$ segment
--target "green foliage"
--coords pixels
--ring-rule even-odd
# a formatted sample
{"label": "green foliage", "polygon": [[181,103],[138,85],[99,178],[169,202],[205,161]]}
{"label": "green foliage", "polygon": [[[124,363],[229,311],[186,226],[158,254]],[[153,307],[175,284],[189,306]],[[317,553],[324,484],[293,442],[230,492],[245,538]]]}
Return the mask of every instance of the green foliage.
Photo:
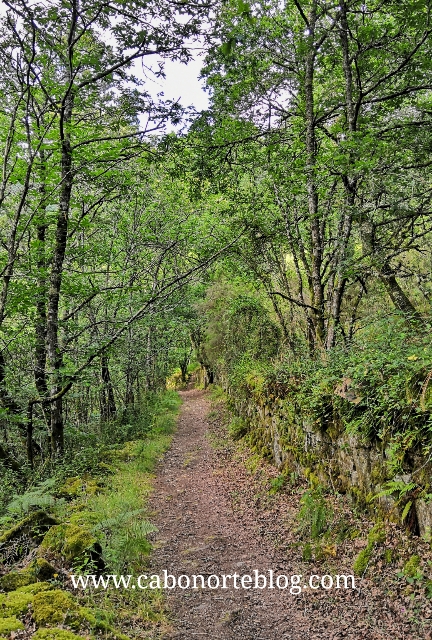
{"label": "green foliage", "polygon": [[420,574],[419,569],[420,564],[421,560],[418,555],[412,555],[409,559],[404,565],[403,570],[403,574],[409,578],[414,578]]}
{"label": "green foliage", "polygon": [[33,637],[36,640],[84,640],[86,639],[82,636],[77,635],[69,631],[62,629],[54,628],[56,629],[41,629],[37,630]]}
{"label": "green foliage", "polygon": [[326,501],[321,489],[310,489],[304,492],[300,502],[301,506],[298,516],[300,524],[300,533],[308,537],[312,540],[316,540],[322,536],[328,529],[332,515],[332,512]]}
{"label": "green foliage", "polygon": [[410,482],[406,483],[402,481],[398,480],[399,481],[389,481],[385,483],[385,488],[377,494],[373,496],[373,500],[378,499],[381,497],[391,495],[396,493],[398,496],[398,500],[402,500],[406,495],[416,489],[418,485],[416,483]]}
{"label": "green foliage", "polygon": [[27,611],[34,598],[37,594],[52,588],[52,585],[43,582],[39,582],[28,586],[21,587],[5,595],[0,594],[0,617],[19,616],[24,615]]}
{"label": "green foliage", "polygon": [[[111,451],[111,460],[114,471],[102,483],[87,475],[69,478],[60,485],[57,479],[44,485],[57,495],[68,496],[68,501],[56,501],[54,505],[57,515],[70,521],[60,523],[40,511],[33,511],[13,529],[9,535],[21,534],[23,527],[35,531],[35,535],[44,536],[38,549],[38,556],[24,569],[7,573],[1,579],[1,587],[10,592],[0,596],[0,621],[9,624],[14,617],[14,624],[31,609],[32,617],[38,627],[50,626],[46,631],[40,627],[35,635],[43,640],[60,637],[66,640],[82,637],[69,631],[52,627],[67,625],[78,633],[103,632],[105,638],[129,639],[113,625],[115,606],[131,607],[128,597],[116,593],[115,605],[107,601],[109,612],[90,599],[86,607],[68,592],[56,587],[62,583],[53,580],[59,571],[42,556],[47,555],[56,565],[65,563],[78,573],[95,572],[90,553],[97,540],[102,542],[107,571],[112,570],[118,573],[142,569],[143,563],[151,548],[148,536],[156,529],[147,519],[145,497],[151,490],[152,471],[169,444],[180,402],[176,393],[165,393],[153,401],[145,420],[152,419],[146,429],[146,437],[141,440],[125,443],[121,449]],[[157,594],[151,594],[140,604],[136,601],[130,615],[135,615],[137,608],[144,611],[147,618],[162,619],[163,615]]]}
{"label": "green foliage", "polygon": [[249,427],[246,421],[239,417],[233,417],[228,426],[228,433],[231,438],[236,441],[241,439],[248,433]]}
{"label": "green foliage", "polygon": [[313,551],[312,546],[309,542],[304,545],[302,553],[302,557],[303,561],[308,562],[310,562],[313,558]]}
{"label": "green foliage", "polygon": [[22,478],[19,478],[13,470],[8,468],[4,465],[0,464],[0,518],[5,513],[7,504],[9,503],[12,495],[18,495],[19,491],[22,490],[23,485]]}
{"label": "green foliage", "polygon": [[392,549],[388,548],[389,549],[385,549],[384,554],[384,559],[386,563],[386,564],[390,564],[393,562],[394,558],[394,554]]}
{"label": "green foliage", "polygon": [[55,490],[56,481],[52,477],[34,487],[22,494],[15,497],[8,503],[6,508],[7,516],[22,517],[32,510],[44,509],[48,509],[54,505],[55,501],[53,494]]}
{"label": "green foliage", "polygon": [[367,545],[363,550],[362,549],[354,560],[353,569],[356,574],[363,576],[366,572],[372,560],[375,547],[383,544],[386,539],[386,533],[382,524],[378,523],[369,532],[367,540]]}
{"label": "green foliage", "polygon": [[378,523],[371,529],[368,535],[368,543],[375,545],[376,544],[384,544],[386,537],[386,533],[385,529],[382,524]]}
{"label": "green foliage", "polygon": [[221,282],[209,289],[205,300],[199,307],[205,312],[207,320],[207,333],[205,345],[206,356],[212,361],[212,365],[218,368],[222,374],[228,376],[228,380],[238,393],[243,393],[253,386],[258,394],[260,392],[260,373],[269,369],[269,361],[278,354],[280,342],[280,329],[259,297],[251,295],[244,286]]}
{"label": "green foliage", "polygon": [[11,571],[3,575],[0,579],[0,587],[7,592],[16,590],[24,586],[31,585],[39,581],[46,581],[52,579],[57,570],[48,562],[43,558],[36,558],[24,569],[17,571]]}
{"label": "green foliage", "polygon": [[[431,449],[432,412],[423,399],[429,386],[428,372],[432,369],[432,352],[429,336],[407,328],[403,320],[398,315],[377,321],[360,335],[350,349],[336,347],[329,351],[325,359],[293,359],[290,352],[273,364],[263,361],[254,361],[247,353],[239,354],[236,359],[225,358],[221,371],[228,376],[228,382],[237,395],[252,396],[257,403],[283,399],[285,410],[292,413],[294,423],[300,415],[318,431],[353,433],[362,440],[382,443],[386,450],[387,461],[382,470],[383,479],[405,472],[405,462],[408,455],[415,451],[427,457]],[[419,486],[419,477],[407,484],[399,481],[387,481],[377,497],[396,494],[406,518],[410,508],[408,504]]]}
{"label": "green foliage", "polygon": [[[141,440],[126,443],[123,448],[114,454],[115,474],[106,479],[106,485],[101,493],[94,493],[87,498],[84,510],[77,512],[73,519],[75,528],[85,531],[92,531],[94,536],[100,541],[104,550],[104,559],[110,570],[115,573],[130,572],[132,568],[140,569],[151,548],[147,536],[156,529],[146,518],[146,512],[143,501],[150,491],[151,481],[151,474],[170,442],[181,400],[176,392],[170,391],[163,394],[159,394],[151,406],[152,415],[150,424],[146,430],[147,436]],[[87,567],[83,565],[80,570],[87,571]]]}
{"label": "green foliage", "polygon": [[270,483],[270,487],[269,492],[271,494],[275,494],[281,491],[282,491],[289,481],[287,474],[283,473],[272,479]]}
{"label": "green foliage", "polygon": [[221,386],[217,385],[212,385],[210,392],[212,401],[218,402],[216,401],[220,400],[226,400],[226,394],[224,390]]}
{"label": "green foliage", "polygon": [[90,550],[96,541],[96,539],[90,530],[74,524],[60,524],[51,527],[45,536],[41,544],[41,549],[48,550],[61,555],[69,562],[82,559]]}
{"label": "green foliage", "polygon": [[59,624],[67,624],[73,626],[79,625],[82,619],[80,616],[80,609],[78,605],[71,595],[62,590],[53,590],[46,592],[42,592],[35,595],[33,601],[33,616],[35,621],[38,626],[51,626]]}

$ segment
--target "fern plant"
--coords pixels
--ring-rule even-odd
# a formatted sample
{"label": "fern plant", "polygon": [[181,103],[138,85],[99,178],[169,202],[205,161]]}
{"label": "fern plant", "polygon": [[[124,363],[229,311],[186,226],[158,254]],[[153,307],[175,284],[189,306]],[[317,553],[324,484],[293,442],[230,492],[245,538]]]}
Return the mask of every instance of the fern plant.
{"label": "fern plant", "polygon": [[56,483],[56,479],[50,478],[20,495],[14,495],[10,503],[7,505],[6,510],[8,516],[22,517],[26,515],[31,511],[35,509],[45,509],[54,505],[57,501],[53,494],[54,488]]}
{"label": "fern plant", "polygon": [[307,533],[313,541],[327,531],[332,513],[320,489],[308,489],[303,495],[301,499],[301,508],[299,514],[300,526],[300,530],[303,534]]}
{"label": "fern plant", "polygon": [[384,488],[377,494],[372,497],[371,500],[376,500],[382,497],[389,496],[397,494],[396,503],[398,507],[403,505],[403,509],[401,515],[401,522],[405,521],[413,505],[413,499],[406,500],[407,497],[412,496],[413,492],[420,489],[416,482],[410,482],[406,483],[402,480],[393,480],[386,483]]}
{"label": "fern plant", "polygon": [[148,555],[152,548],[148,537],[150,533],[157,531],[157,528],[148,521],[142,520],[133,522],[114,531],[107,546],[106,555],[107,560],[112,569],[121,572],[128,568],[141,567],[144,556]]}

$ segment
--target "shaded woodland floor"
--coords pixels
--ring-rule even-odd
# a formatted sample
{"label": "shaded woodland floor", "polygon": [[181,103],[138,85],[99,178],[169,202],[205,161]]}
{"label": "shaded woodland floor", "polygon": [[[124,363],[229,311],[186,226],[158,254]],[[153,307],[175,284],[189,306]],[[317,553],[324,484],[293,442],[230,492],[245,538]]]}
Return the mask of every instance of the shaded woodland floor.
{"label": "shaded woodland floor", "polygon": [[[212,412],[208,393],[192,389],[182,392],[183,403],[172,445],[159,468],[150,505],[158,531],[153,540],[155,546],[149,571],[160,574],[165,570],[174,575],[251,574],[256,569],[263,573],[272,568],[276,574],[302,574],[308,580],[311,574],[351,574],[353,558],[366,544],[366,534],[371,523],[365,521],[356,540],[350,540],[334,546],[335,556],[321,562],[303,562],[298,543],[298,513],[301,488],[269,495],[269,482],[279,474],[269,463],[251,467],[249,454],[228,441],[220,416]],[[357,590],[304,591],[299,595],[291,595],[288,590],[251,589],[179,590],[165,591],[171,622],[170,630],[162,638],[181,640],[200,638],[232,640],[320,639],[383,640],[391,637],[397,640],[428,639],[432,612],[428,599],[413,597],[413,591],[396,579],[398,567],[384,567],[379,562],[371,576],[356,581]],[[390,527],[387,542],[396,545],[398,532]],[[350,513],[342,509],[342,518],[351,518]]]}

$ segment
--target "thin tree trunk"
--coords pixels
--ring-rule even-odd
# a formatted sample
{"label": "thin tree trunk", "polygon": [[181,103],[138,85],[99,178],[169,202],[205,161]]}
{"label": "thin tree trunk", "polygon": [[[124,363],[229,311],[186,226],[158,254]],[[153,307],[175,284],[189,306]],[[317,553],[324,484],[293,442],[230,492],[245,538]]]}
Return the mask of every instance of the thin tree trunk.
{"label": "thin tree trunk", "polygon": [[[341,308],[346,282],[346,278],[344,274],[348,247],[352,229],[353,213],[357,185],[356,180],[349,176],[344,176],[344,184],[346,191],[345,208],[338,231],[337,246],[335,254],[335,263],[334,284],[330,304],[330,315],[327,332],[326,347],[328,349],[334,346],[336,341],[336,330],[340,323]],[[350,136],[356,131],[356,119],[353,98],[353,82],[349,50],[347,14],[345,0],[340,1],[340,33],[342,53],[342,61],[345,83],[346,113],[348,131]],[[349,166],[353,160],[349,156]]]}
{"label": "thin tree trunk", "polygon": [[[350,60],[348,35],[349,31],[347,16],[347,10],[345,0],[340,0],[340,11],[341,27],[340,31],[343,57],[343,68],[345,79],[345,88],[347,108],[347,119],[348,129],[350,134],[356,131],[356,111],[353,98],[353,81]],[[382,260],[378,257],[374,262],[378,275],[395,307],[401,311],[408,317],[416,321],[422,321],[422,318],[398,283],[394,271],[387,260]],[[346,233],[350,234],[352,223],[352,210],[355,202],[356,182],[352,177],[346,175],[344,181],[347,194],[347,211],[345,215],[344,230],[341,241],[345,244],[345,237]],[[373,237],[373,231],[367,221],[360,225],[360,232],[363,245],[372,258],[376,255]],[[334,308],[336,320],[339,318],[336,299]],[[342,265],[344,257],[340,257],[338,265]],[[346,245],[343,253],[346,254]]]}
{"label": "thin tree trunk", "polygon": [[132,372],[129,363],[126,374],[126,386],[125,403],[128,408],[128,406],[133,407],[135,400],[134,398],[133,383],[134,382]]}
{"label": "thin tree trunk", "polygon": [[388,262],[385,262],[381,267],[379,271],[379,277],[395,307],[402,312],[409,318],[417,322],[422,322],[422,318],[421,316],[408,297],[404,292],[397,281],[395,273]]}
{"label": "thin tree trunk", "polygon": [[152,343],[152,327],[149,327],[147,337],[146,357],[145,360],[146,382],[146,387],[147,391],[152,390],[151,374],[152,354],[151,355]]}
{"label": "thin tree trunk", "polygon": [[[37,225],[37,271],[36,310],[35,337],[36,335],[35,354],[35,368],[34,372],[36,388],[41,397],[47,396],[48,390],[46,371],[46,361],[47,357],[46,348],[46,339],[47,317],[46,307],[47,293],[46,264],[46,249],[45,245],[47,225],[45,219],[45,206],[43,203]],[[41,165],[41,183],[40,192],[42,201],[44,201],[45,191],[45,163],[44,152],[40,151]]]}
{"label": "thin tree trunk", "polygon": [[101,420],[106,421],[112,419],[116,412],[116,407],[113,389],[108,364],[108,358],[106,354],[103,354],[101,360],[101,375],[103,386],[101,397]]}
{"label": "thin tree trunk", "polygon": [[[70,202],[73,182],[72,165],[72,151],[70,137],[70,128],[72,117],[74,98],[72,91],[68,90],[64,100],[60,125],[61,143],[61,184],[54,253],[52,262],[48,300],[46,337],[48,366],[51,374],[50,389],[51,396],[56,395],[61,389],[61,380],[60,369],[62,362],[62,356],[59,349],[59,305],[63,271],[63,265],[66,251]],[[53,457],[62,456],[64,448],[64,430],[62,404],[62,398],[59,398],[51,403],[51,453]]]}
{"label": "thin tree trunk", "polygon": [[324,291],[321,274],[323,250],[318,205],[318,192],[316,182],[316,139],[314,105],[314,68],[316,56],[316,50],[314,41],[316,21],[316,1],[313,1],[309,18],[309,48],[306,59],[305,78],[305,88],[306,146],[306,172],[308,203],[308,207],[310,222],[311,253],[312,305],[315,309],[312,316],[317,344],[322,345],[324,341]]}

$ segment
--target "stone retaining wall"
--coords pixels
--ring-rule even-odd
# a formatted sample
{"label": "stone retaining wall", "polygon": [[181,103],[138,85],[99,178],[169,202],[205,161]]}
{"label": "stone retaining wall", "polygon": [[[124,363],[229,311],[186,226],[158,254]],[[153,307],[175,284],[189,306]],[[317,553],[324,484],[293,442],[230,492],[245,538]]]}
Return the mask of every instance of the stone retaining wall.
{"label": "stone retaining wall", "polygon": [[[432,463],[418,455],[413,454],[404,475],[390,477],[388,469],[388,453],[380,442],[363,442],[356,436],[347,433],[335,424],[329,424],[325,432],[321,432],[295,412],[286,399],[256,399],[253,394],[247,399],[241,398],[222,381],[222,385],[228,395],[233,412],[244,419],[249,426],[249,440],[257,452],[273,460],[281,470],[296,471],[316,481],[329,485],[342,492],[348,492],[374,515],[384,514],[393,521],[401,521],[401,514],[404,506],[410,500],[413,505],[405,521],[413,532],[428,537],[432,529],[432,501],[428,503],[419,497],[420,491],[432,481]],[[383,490],[383,485],[390,480],[406,483],[416,482],[419,486],[398,501],[398,493],[371,499]]]}

